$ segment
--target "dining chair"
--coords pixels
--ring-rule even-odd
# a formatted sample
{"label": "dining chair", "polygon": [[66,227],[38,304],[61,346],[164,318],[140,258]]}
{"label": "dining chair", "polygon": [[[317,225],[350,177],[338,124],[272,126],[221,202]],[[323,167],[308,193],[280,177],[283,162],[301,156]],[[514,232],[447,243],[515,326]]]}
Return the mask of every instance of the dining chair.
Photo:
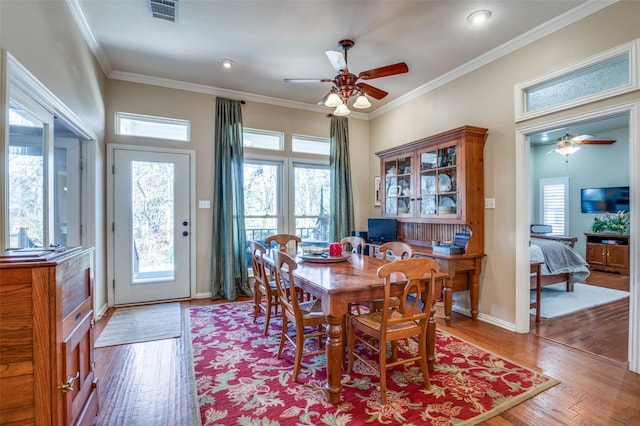
{"label": "dining chair", "polygon": [[[430,389],[430,384],[427,360],[427,330],[430,320],[435,328],[435,323],[431,316],[434,307],[436,288],[434,274],[439,271],[439,265],[436,260],[429,258],[411,258],[385,264],[378,269],[377,275],[384,280],[385,295],[382,310],[366,314],[350,316],[350,323],[348,328],[349,372],[353,371],[354,359],[357,359],[370,368],[378,371],[380,378],[380,391],[383,405],[387,403],[387,394],[386,379],[387,369],[400,365],[418,361],[426,389]],[[393,283],[406,280],[400,301],[401,309],[394,309],[391,305],[391,287]],[[356,351],[356,342],[368,348],[373,352],[378,354],[378,365]],[[406,357],[398,360],[398,340],[405,340]],[[417,354],[408,351],[409,346],[406,342],[410,337],[417,341]],[[391,361],[387,361],[387,343],[391,343]],[[378,347],[368,341],[367,337],[378,341]]]}
{"label": "dining chair", "polygon": [[365,249],[366,245],[366,241],[363,238],[355,236],[348,236],[350,237],[345,237],[341,239],[341,243],[343,252],[348,252],[353,253],[364,254]]}
{"label": "dining chair", "polygon": [[261,311],[265,311],[265,319],[263,335],[267,336],[270,320],[273,317],[278,316],[279,299],[275,281],[270,279],[270,275],[265,266],[264,256],[266,249],[262,244],[256,241],[249,241],[254,283],[254,317],[253,322],[255,323]]}
{"label": "dining chair", "polygon": [[[383,260],[388,261],[392,261],[404,259],[408,259],[413,257],[414,251],[412,247],[406,243],[399,241],[390,241],[379,246],[379,252],[381,255]],[[359,302],[356,306],[356,310],[359,315],[361,313],[360,306],[366,306],[371,311],[381,310],[383,299],[376,299],[371,301]],[[397,308],[400,307],[400,300],[395,297],[391,297],[391,305]]]}
{"label": "dining chair", "polygon": [[[322,338],[327,335],[326,318],[321,308],[321,303],[319,299],[301,302],[298,297],[297,287],[295,286],[294,271],[297,267],[296,260],[284,252],[273,251],[273,265],[277,290],[282,310],[282,332],[277,357],[280,359],[286,339],[295,347],[295,354],[293,380],[297,381],[298,375],[303,357],[318,355],[324,353]],[[314,338],[318,338],[319,350],[304,352],[304,345],[305,341]],[[295,331],[295,336],[291,336],[288,329],[289,321],[293,324]]]}
{"label": "dining chair", "polygon": [[414,253],[413,248],[409,244],[399,241],[391,241],[380,245],[378,250],[381,255],[383,260],[387,260],[406,259],[413,257]]}
{"label": "dining chair", "polygon": [[269,249],[272,248],[272,244],[273,242],[277,243],[277,246],[280,251],[287,251],[290,242],[294,242],[295,253],[298,251],[298,247],[302,240],[299,236],[291,234],[275,234],[265,238],[265,241]]}

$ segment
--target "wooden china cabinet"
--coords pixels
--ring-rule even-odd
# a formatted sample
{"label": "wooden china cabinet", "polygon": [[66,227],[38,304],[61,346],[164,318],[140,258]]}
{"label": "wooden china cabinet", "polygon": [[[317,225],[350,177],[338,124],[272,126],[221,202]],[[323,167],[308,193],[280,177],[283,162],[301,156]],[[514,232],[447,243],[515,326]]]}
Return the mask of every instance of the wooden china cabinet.
{"label": "wooden china cabinet", "polygon": [[[483,149],[488,129],[471,126],[463,126],[445,132],[376,153],[380,160],[381,186],[380,190],[382,216],[395,218],[399,221],[398,238],[413,245],[417,256],[431,257],[438,260],[443,271],[450,273],[444,288],[445,316],[446,323],[450,324],[453,291],[469,290],[471,299],[471,316],[475,319],[478,313],[479,279],[481,259],[484,255],[484,194]],[[452,242],[460,235],[467,236],[463,254],[445,254],[433,251],[431,240]]]}
{"label": "wooden china cabinet", "polygon": [[93,305],[93,249],[78,248],[63,249],[25,249],[0,252],[0,425],[91,425],[98,412],[98,400],[97,379],[95,375],[93,329],[94,324]]}

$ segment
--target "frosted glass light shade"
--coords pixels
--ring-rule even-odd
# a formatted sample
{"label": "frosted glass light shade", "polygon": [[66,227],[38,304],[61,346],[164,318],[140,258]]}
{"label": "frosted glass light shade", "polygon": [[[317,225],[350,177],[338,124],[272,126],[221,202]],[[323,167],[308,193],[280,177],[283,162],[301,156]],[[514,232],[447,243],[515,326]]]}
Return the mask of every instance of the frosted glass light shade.
{"label": "frosted glass light shade", "polygon": [[555,151],[556,152],[560,154],[565,155],[567,156],[575,153],[580,150],[580,147],[572,145],[568,145],[570,146],[564,146],[556,148]]}
{"label": "frosted glass light shade", "polygon": [[331,93],[327,98],[325,102],[325,106],[330,107],[336,107],[341,104],[343,104],[343,102],[341,98],[335,93]]}
{"label": "frosted glass light shade", "polygon": [[343,104],[338,105],[335,110],[333,114],[333,115],[338,116],[346,116],[350,114],[350,111],[345,104],[341,103]]}
{"label": "frosted glass light shade", "polygon": [[353,105],[354,108],[361,109],[367,108],[371,107],[371,104],[369,100],[363,95],[358,96],[358,97]]}

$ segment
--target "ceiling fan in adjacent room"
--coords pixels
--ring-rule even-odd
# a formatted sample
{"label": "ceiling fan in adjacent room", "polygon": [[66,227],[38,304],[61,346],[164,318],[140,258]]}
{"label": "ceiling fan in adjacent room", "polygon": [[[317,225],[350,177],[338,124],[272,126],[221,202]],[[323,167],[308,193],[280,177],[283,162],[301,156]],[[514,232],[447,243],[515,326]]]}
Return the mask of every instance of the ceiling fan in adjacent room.
{"label": "ceiling fan in adjacent room", "polygon": [[557,139],[555,149],[547,153],[556,152],[562,155],[568,156],[580,150],[580,145],[609,145],[615,143],[616,140],[598,140],[593,136],[587,134],[581,135],[571,135],[567,129],[567,133],[561,137]]}
{"label": "ceiling fan in adjacent room", "polygon": [[351,107],[359,109],[369,108],[371,104],[366,96],[370,96],[376,99],[382,99],[389,93],[361,81],[384,77],[408,72],[408,67],[406,63],[402,62],[360,72],[357,76],[349,71],[347,61],[347,51],[356,44],[353,40],[346,39],[337,42],[341,51],[329,50],[325,52],[334,69],[339,73],[332,79],[324,78],[304,78],[284,79],[285,82],[296,83],[303,83],[326,82],[334,84],[329,93],[318,103],[327,107],[336,108],[333,114],[339,116],[345,116],[351,113],[347,105],[351,97],[357,97]]}

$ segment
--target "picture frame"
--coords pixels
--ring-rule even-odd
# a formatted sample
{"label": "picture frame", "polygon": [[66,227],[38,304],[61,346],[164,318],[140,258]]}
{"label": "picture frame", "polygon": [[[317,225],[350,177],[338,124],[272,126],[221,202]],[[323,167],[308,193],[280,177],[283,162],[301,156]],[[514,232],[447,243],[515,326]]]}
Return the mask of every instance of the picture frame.
{"label": "picture frame", "polygon": [[380,176],[376,176],[375,178],[374,176],[374,206],[380,206],[381,204],[380,184],[381,180],[380,181]]}

